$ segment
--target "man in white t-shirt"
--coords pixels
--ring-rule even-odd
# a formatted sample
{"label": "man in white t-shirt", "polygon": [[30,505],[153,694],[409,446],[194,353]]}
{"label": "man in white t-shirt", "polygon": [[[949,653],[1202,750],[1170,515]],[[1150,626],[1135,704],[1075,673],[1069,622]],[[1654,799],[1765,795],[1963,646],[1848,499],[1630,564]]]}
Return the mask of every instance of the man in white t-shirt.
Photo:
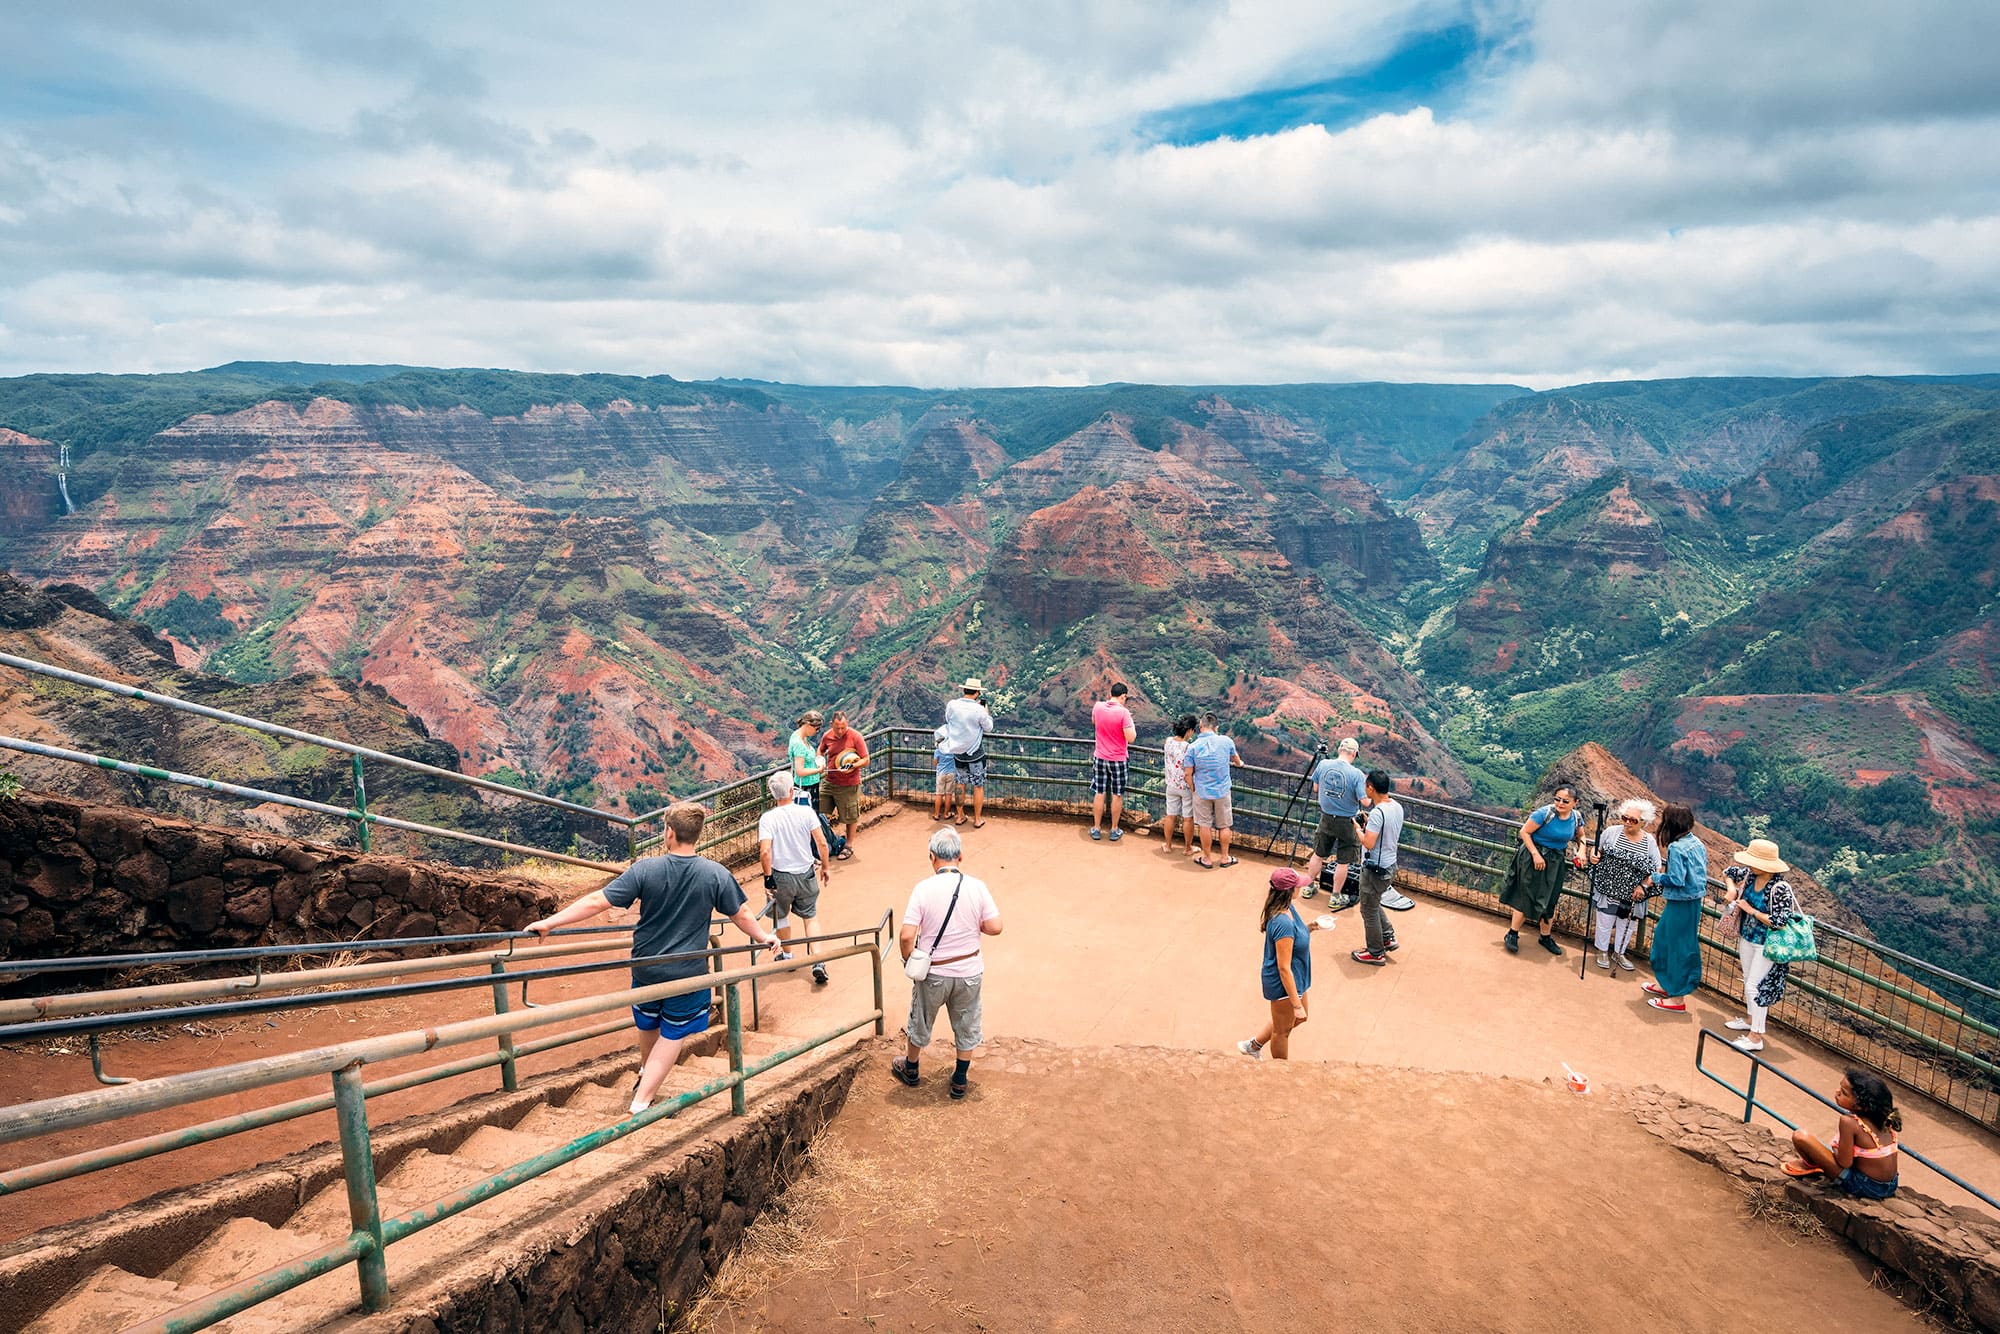
{"label": "man in white t-shirt", "polygon": [[915,885],[902,920],[898,946],[905,961],[917,947],[930,952],[929,975],[913,983],[906,1056],[892,1062],[892,1072],[900,1082],[913,1087],[919,1083],[919,1057],[931,1040],[933,1024],[941,1006],[949,1013],[957,1060],[948,1091],[954,1101],[967,1095],[969,1066],[981,1043],[982,936],[1001,934],[1003,923],[985,883],[961,871],[962,841],[954,828],[937,830],[927,845],[933,874]]}
{"label": "man in white t-shirt", "polygon": [[[815,919],[822,880],[831,885],[830,850],[817,811],[794,801],[794,776],[781,771],[770,776],[767,787],[777,805],[760,816],[758,830],[760,862],[774,927],[781,940],[788,943],[793,935],[789,917],[794,913],[809,924]],[[812,968],[814,984],[825,984],[829,979],[823,964]],[[773,959],[783,961],[793,957],[783,944]],[[809,941],[806,946],[809,955],[814,951]],[[814,877],[817,863],[820,878]]]}

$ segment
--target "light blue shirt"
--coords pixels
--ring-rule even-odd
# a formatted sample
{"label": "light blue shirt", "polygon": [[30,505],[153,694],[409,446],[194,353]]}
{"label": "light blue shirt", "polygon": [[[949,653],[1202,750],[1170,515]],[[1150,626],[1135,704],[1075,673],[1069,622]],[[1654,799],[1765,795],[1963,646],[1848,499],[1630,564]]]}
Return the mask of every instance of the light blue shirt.
{"label": "light blue shirt", "polygon": [[1385,797],[1372,808],[1367,818],[1366,830],[1377,835],[1375,847],[1364,851],[1364,864],[1391,871],[1397,863],[1397,853],[1404,820],[1404,811],[1400,803]]}
{"label": "light blue shirt", "polygon": [[1238,750],[1232,738],[1216,732],[1204,732],[1188,747],[1187,762],[1194,770],[1194,796],[1201,799],[1219,799],[1228,796],[1231,790],[1230,765]]}
{"label": "light blue shirt", "polygon": [[1667,900],[1702,899],[1706,896],[1707,865],[1705,846],[1690,832],[1673,842],[1667,850],[1665,871],[1654,873],[1653,882],[1663,888],[1662,897]]}
{"label": "light blue shirt", "polygon": [[1323,760],[1316,766],[1313,774],[1321,810],[1327,814],[1352,818],[1357,815],[1365,790],[1365,776],[1361,770],[1343,757]]}

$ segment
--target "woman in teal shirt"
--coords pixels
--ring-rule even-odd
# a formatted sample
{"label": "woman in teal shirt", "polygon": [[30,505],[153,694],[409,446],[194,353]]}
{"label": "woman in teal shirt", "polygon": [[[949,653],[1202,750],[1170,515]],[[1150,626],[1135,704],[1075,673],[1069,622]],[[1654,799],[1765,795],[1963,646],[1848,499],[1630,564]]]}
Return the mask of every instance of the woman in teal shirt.
{"label": "woman in teal shirt", "polygon": [[1576,789],[1571,783],[1558,784],[1550,803],[1532,811],[1517,832],[1521,847],[1515,854],[1499,896],[1501,902],[1512,910],[1511,923],[1503,942],[1509,953],[1519,953],[1519,931],[1527,920],[1538,923],[1539,945],[1554,956],[1564,952],[1553,936],[1554,915],[1568,865],[1567,849],[1576,836],[1580,822]]}
{"label": "woman in teal shirt", "polygon": [[1660,841],[1666,845],[1665,869],[1652,877],[1653,884],[1660,889],[1663,907],[1653,935],[1649,958],[1656,978],[1645,985],[1651,1007],[1665,1011],[1686,1012],[1685,998],[1699,987],[1702,973],[1699,937],[1701,906],[1707,894],[1706,848],[1693,833],[1695,820],[1690,806],[1670,803],[1661,816]]}
{"label": "woman in teal shirt", "polygon": [[822,712],[814,708],[801,715],[788,747],[795,789],[794,802],[817,810],[817,793],[827,761],[819,754],[814,738],[823,723]]}

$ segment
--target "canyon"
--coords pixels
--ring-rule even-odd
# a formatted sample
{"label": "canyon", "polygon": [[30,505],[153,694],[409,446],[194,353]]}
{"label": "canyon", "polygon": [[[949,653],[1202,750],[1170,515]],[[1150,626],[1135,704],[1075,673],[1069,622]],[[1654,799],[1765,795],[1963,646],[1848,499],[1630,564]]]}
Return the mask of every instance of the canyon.
{"label": "canyon", "polygon": [[[25,377],[0,384],[0,561],[22,581],[0,592],[44,652],[189,687],[342,701],[464,769],[587,801],[642,808],[770,763],[802,707],[839,705],[864,726],[931,720],[953,679],[979,675],[1003,729],[1082,733],[1092,697],[1122,679],[1148,736],[1184,710],[1215,708],[1251,759],[1292,766],[1318,742],[1360,735],[1365,759],[1464,800],[1517,809],[1551,766],[1585,740],[1601,742],[1653,786],[1783,838],[1894,942],[2000,965],[1977,941],[1999,891],[2000,717],[1991,668],[2000,486],[2000,377],[1639,381],[1534,392],[1504,385],[1108,386],[953,391],[247,363],[176,377]],[[1861,702],[1869,745],[1831,735],[1844,698]],[[123,648],[79,646],[91,619],[125,624]],[[69,513],[53,470],[69,449]]]}

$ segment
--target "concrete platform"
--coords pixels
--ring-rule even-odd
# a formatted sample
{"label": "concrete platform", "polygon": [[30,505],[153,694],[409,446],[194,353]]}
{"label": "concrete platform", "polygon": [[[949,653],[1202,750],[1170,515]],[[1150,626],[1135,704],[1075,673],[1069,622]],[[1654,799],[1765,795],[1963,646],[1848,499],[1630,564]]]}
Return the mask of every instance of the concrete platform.
{"label": "concrete platform", "polygon": [[[1157,836],[1128,834],[1118,843],[1090,841],[1086,820],[989,814],[985,829],[964,826],[965,870],[988,881],[1006,923],[1005,935],[987,942],[986,1032],[1080,1046],[1138,1045],[1223,1050],[1252,1033],[1266,1009],[1257,986],[1262,944],[1256,918],[1274,861],[1248,854],[1236,868],[1205,870],[1164,851]],[[1504,922],[1486,913],[1418,896],[1417,908],[1393,916],[1402,948],[1384,968],[1354,963],[1347,954],[1362,944],[1357,912],[1341,912],[1334,932],[1315,934],[1311,1019],[1293,1038],[1293,1058],[1562,1080],[1565,1061],[1597,1084],[1654,1085],[1739,1113],[1743,1104],[1695,1069],[1696,1033],[1741,1013],[1713,994],[1698,994],[1685,1018],[1647,1008],[1640,985],[1651,974],[1589,969],[1580,981],[1574,943],[1557,959],[1532,945],[1511,956],[1500,945]],[[820,908],[823,919],[848,925],[893,908],[899,920],[911,884],[929,872],[924,843],[937,827],[926,808],[907,807],[859,833],[855,857],[841,864]],[[2000,1197],[2000,1140],[1956,1113],[1899,1091],[1909,1143]],[[865,999],[866,973],[854,968],[817,991],[803,977],[762,988],[765,1016],[796,1032],[821,1011],[848,1010]],[[1830,1094],[1841,1080],[1842,1057],[1774,1025],[1764,1056],[1788,1074]],[[1758,1095],[1804,1126],[1830,1138],[1834,1114],[1775,1080],[1764,1081]],[[1902,1182],[1953,1204],[1979,1201],[1908,1160]],[[1711,1045],[1711,1064],[1741,1088],[1750,1062]],[[909,983],[887,968],[885,1007],[893,1015],[907,1012]]]}

